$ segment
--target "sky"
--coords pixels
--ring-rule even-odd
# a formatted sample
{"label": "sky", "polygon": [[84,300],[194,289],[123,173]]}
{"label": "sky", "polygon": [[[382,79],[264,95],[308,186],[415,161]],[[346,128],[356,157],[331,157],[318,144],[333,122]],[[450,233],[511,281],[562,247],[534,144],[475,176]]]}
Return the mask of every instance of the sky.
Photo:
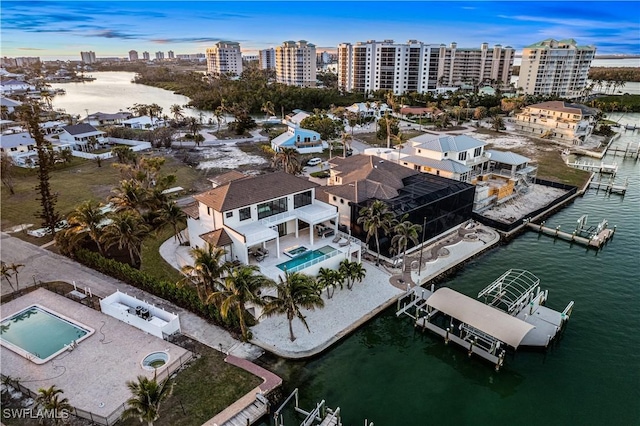
{"label": "sky", "polygon": [[637,2],[559,1],[555,2],[533,1],[428,1],[391,2],[383,1],[286,1],[282,2],[260,1],[129,1],[111,0],[77,1],[73,0],[51,1],[2,0],[0,12],[0,55],[9,57],[38,56],[44,60],[60,59],[80,60],[80,51],[95,51],[97,57],[127,57],[129,50],[148,51],[154,57],[155,52],[172,50],[177,54],[204,53],[207,48],[222,40],[239,42],[244,54],[255,54],[260,49],[279,46],[285,40],[306,40],[316,45],[318,52],[335,50],[339,43],[389,39],[404,43],[409,39],[434,44],[457,42],[459,47],[479,47],[483,42],[513,46],[519,54],[523,47],[548,38],[560,39],[573,38],[581,45],[596,45],[598,54],[640,54],[640,25]]}

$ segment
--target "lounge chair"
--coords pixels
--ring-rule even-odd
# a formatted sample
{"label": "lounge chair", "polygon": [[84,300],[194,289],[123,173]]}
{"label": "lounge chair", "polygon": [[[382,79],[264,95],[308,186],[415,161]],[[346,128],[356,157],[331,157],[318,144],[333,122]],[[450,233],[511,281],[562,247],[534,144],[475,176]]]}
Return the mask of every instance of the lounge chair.
{"label": "lounge chair", "polygon": [[350,243],[351,242],[347,239],[343,239],[339,242],[339,246],[342,247],[348,246]]}
{"label": "lounge chair", "polygon": [[338,243],[342,238],[342,237],[338,235],[333,238],[332,243]]}

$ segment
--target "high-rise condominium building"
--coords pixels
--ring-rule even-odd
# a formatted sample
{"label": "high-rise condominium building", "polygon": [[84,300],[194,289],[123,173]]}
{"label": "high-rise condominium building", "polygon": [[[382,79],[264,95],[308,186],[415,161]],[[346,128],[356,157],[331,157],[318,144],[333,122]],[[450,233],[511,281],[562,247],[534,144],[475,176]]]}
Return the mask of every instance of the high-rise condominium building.
{"label": "high-rise condominium building", "polygon": [[260,69],[275,69],[275,49],[271,48],[269,49],[259,50],[259,65]]}
{"label": "high-rise condominium building", "polygon": [[80,52],[81,54],[81,61],[86,64],[91,64],[97,62],[96,59],[95,52],[91,51],[87,51],[89,52]]}
{"label": "high-rise condominium building", "polygon": [[149,61],[150,59],[150,53],[148,51],[144,51],[143,54],[143,60]]}
{"label": "high-rise condominium building", "polygon": [[4,67],[25,67],[36,64],[41,62],[39,57],[23,57],[9,58],[5,56],[1,60],[1,65]]}
{"label": "high-rise condominium building", "polygon": [[379,90],[391,90],[396,94],[434,90],[438,87],[457,86],[464,84],[478,85],[482,83],[500,82],[504,85],[509,84],[515,51],[512,47],[497,45],[491,48],[484,42],[480,48],[458,48],[455,42],[448,47],[443,44],[426,44],[412,39],[402,45],[391,40],[359,42],[354,45],[347,43],[340,44],[338,48],[338,85],[345,91],[368,92]]}
{"label": "high-rise condominium building", "polygon": [[130,50],[129,53],[129,61],[135,61],[139,60],[138,52],[135,50]]}
{"label": "high-rise condominium building", "polygon": [[159,61],[160,60],[164,60],[164,52],[160,51],[159,51],[155,53],[155,59]]}
{"label": "high-rise condominium building", "polygon": [[547,39],[524,48],[523,51],[518,83],[518,87],[523,87],[524,93],[534,95],[556,95],[566,97],[577,97],[587,84],[589,70],[596,51],[596,46],[578,46],[575,40],[571,39],[557,41],[553,39]]}
{"label": "high-rise condominium building", "polygon": [[207,48],[206,52],[207,60],[207,69],[209,74],[218,76],[224,74],[239,75],[243,73],[242,57],[239,43],[226,41],[223,41],[216,43],[215,47]]}
{"label": "high-rise condominium building", "polygon": [[296,41],[285,41],[282,46],[278,46],[275,51],[276,61],[276,81],[280,83],[302,87],[315,87],[316,83],[316,46],[304,40]]}
{"label": "high-rise condominium building", "polygon": [[168,52],[168,59],[175,59],[175,55],[174,51],[170,50]]}

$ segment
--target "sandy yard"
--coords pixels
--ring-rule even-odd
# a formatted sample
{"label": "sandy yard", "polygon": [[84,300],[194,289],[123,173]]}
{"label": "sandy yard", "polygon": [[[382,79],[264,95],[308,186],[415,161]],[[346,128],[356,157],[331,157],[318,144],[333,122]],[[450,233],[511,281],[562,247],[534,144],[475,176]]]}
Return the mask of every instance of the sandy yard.
{"label": "sandy yard", "polygon": [[221,146],[198,148],[201,159],[197,168],[202,169],[219,168],[234,169],[240,166],[247,165],[264,165],[268,163],[264,158],[246,153],[234,145],[229,144]]}
{"label": "sandy yard", "polygon": [[523,194],[504,203],[493,207],[490,209],[482,212],[482,216],[505,223],[510,223],[515,221],[538,209],[546,206],[554,200],[566,193],[566,191],[561,189],[536,184],[531,187],[528,193]]}

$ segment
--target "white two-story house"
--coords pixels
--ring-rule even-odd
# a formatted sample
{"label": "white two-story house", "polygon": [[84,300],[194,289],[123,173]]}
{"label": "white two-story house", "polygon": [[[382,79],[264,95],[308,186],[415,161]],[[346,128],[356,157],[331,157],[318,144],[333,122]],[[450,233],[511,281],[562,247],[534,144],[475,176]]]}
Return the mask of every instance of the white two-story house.
{"label": "white two-story house", "polygon": [[79,124],[62,127],[62,131],[59,135],[59,139],[61,142],[65,142],[69,144],[73,150],[80,151],[90,151],[92,145],[96,143],[106,143],[105,132],[97,130],[96,128],[89,124]]}
{"label": "white two-story house", "polygon": [[368,155],[375,155],[398,164],[418,171],[437,175],[464,182],[470,182],[473,177],[484,172],[489,160],[484,152],[485,142],[476,139],[466,135],[446,136],[437,136],[429,134],[424,134],[411,139],[402,145],[393,149],[374,148],[366,149],[364,153]]}
{"label": "white two-story house", "polygon": [[304,240],[304,246],[312,247],[320,237],[316,231],[320,227],[324,229],[332,227],[337,231],[338,213],[335,207],[316,199],[315,192],[318,185],[307,180],[282,172],[235,179],[195,196],[196,203],[183,209],[188,217],[187,221],[190,246],[203,248],[209,245],[226,249],[226,261],[238,261],[244,264],[254,263],[255,249],[268,250],[271,260],[281,258],[282,251],[290,257],[281,241],[299,241],[292,244],[303,244],[298,239]]}
{"label": "white two-story house", "polygon": [[581,145],[594,130],[596,110],[583,105],[570,103],[563,101],[550,101],[526,106],[520,113],[516,114],[515,128],[520,131],[532,134],[539,137],[553,139],[575,145]]}

